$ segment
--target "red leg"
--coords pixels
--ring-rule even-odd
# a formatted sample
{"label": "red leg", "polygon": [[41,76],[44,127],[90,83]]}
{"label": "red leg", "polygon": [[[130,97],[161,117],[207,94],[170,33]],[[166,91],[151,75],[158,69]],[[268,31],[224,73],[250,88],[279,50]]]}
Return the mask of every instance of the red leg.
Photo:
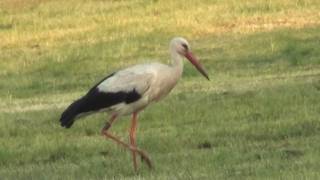
{"label": "red leg", "polygon": [[[130,143],[132,147],[136,148],[136,135],[137,121],[137,117],[138,113],[136,112],[134,112],[132,116],[132,122],[130,130]],[[132,149],[133,165],[136,172],[137,170],[137,166],[136,155],[136,151],[133,151]]]}
{"label": "red leg", "polygon": [[101,132],[104,136],[113,140],[124,147],[132,151],[133,152],[137,153],[141,156],[142,160],[144,160],[147,164],[149,168],[152,168],[151,160],[150,159],[145,152],[135,147],[136,146],[129,145],[122,141],[118,138],[109,133],[108,130],[109,129],[116,118],[118,116],[114,115],[113,115],[109,122],[107,122],[105,126],[102,130]]}
{"label": "red leg", "polygon": [[112,115],[111,120],[110,118],[109,122],[106,122],[106,123],[102,130],[101,131],[102,136],[106,131],[107,133],[107,130],[111,127],[112,123],[116,120],[117,116],[118,115]]}

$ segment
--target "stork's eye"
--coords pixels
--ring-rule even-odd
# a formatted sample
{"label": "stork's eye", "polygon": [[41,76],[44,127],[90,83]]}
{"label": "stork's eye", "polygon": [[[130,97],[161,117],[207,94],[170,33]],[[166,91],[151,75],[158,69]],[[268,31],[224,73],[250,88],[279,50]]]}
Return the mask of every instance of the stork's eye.
{"label": "stork's eye", "polygon": [[187,44],[183,43],[182,45],[186,51],[188,51],[188,47]]}

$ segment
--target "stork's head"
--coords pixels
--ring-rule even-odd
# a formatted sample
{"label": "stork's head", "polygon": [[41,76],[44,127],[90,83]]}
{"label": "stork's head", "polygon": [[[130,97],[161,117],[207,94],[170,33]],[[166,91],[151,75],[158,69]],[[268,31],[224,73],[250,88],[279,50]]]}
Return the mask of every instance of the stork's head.
{"label": "stork's head", "polygon": [[181,37],[176,37],[171,40],[170,47],[171,51],[175,52],[184,57],[188,59],[196,68],[201,74],[209,80],[209,79],[208,75],[205,69],[195,56],[192,54],[190,46],[186,39],[185,39]]}

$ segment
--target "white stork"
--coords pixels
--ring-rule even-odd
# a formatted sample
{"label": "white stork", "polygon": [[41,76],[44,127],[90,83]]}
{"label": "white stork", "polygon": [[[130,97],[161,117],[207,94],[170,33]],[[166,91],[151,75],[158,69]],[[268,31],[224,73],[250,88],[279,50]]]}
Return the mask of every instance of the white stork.
{"label": "white stork", "polygon": [[[71,104],[62,114],[60,119],[61,125],[66,128],[70,128],[76,119],[83,116],[94,112],[105,111],[110,115],[110,120],[105,125],[101,132],[104,136],[113,140],[132,151],[134,171],[137,170],[136,154],[138,153],[151,169],[152,165],[150,159],[145,152],[136,147],[136,136],[137,116],[139,112],[152,102],[158,101],[169,93],[177,83],[181,76],[183,71],[183,57],[186,57],[196,68],[199,72],[209,80],[209,78],[205,70],[192,53],[189,44],[184,38],[176,37],[170,43],[170,50],[172,62],[171,65],[168,65],[157,63],[136,65],[113,73],[102,80],[90,89],[88,93]],[[108,132],[108,130],[117,117],[132,114],[132,122],[130,132],[130,145],[122,141]]]}

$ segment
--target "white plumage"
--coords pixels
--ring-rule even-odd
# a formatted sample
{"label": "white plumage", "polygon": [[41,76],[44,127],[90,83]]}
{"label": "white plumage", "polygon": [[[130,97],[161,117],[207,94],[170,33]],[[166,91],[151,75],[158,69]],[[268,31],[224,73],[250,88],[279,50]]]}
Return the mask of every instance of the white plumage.
{"label": "white plumage", "polygon": [[116,104],[110,107],[108,111],[112,114],[123,115],[127,115],[133,113],[134,111],[143,109],[146,106],[153,101],[158,100],[168,94],[177,82],[179,78],[174,76],[174,68],[163,64],[156,63],[151,64],[147,64],[137,65],[120,71],[116,73],[111,77],[107,79],[101,83],[97,86],[100,92],[108,93],[109,92],[117,92],[121,91],[126,92],[130,92],[134,90],[141,95],[140,99],[134,102],[129,104],[123,103]]}
{"label": "white plumage", "polygon": [[[143,109],[152,102],[157,101],[166,96],[173,88],[177,83],[181,76],[183,71],[183,57],[186,57],[199,71],[203,75],[208,79],[208,75],[202,66],[192,54],[188,42],[184,39],[179,37],[173,39],[170,44],[170,52],[172,61],[171,65],[167,65],[158,63],[145,64],[137,65],[121,70],[110,75],[96,85],[84,96],[73,103],[65,110],[60,119],[61,125],[67,128],[71,127],[75,119],[79,117],[83,114],[87,114],[99,111],[107,111],[111,116],[110,120],[102,130],[103,135],[114,140],[127,148],[131,149],[133,156],[134,168],[137,169],[136,154],[137,153],[145,160],[151,168],[151,162],[147,155],[142,151],[136,148],[135,137],[135,133],[137,117],[138,112]],[[130,146],[112,135],[107,131],[111,126],[112,122],[119,116],[133,114],[130,136]]]}

